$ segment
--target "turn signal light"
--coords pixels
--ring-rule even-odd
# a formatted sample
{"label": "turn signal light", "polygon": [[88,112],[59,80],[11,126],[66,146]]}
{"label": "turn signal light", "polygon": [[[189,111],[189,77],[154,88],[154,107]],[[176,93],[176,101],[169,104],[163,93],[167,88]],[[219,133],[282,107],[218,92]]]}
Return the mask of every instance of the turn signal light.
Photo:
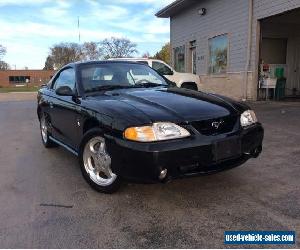
{"label": "turn signal light", "polygon": [[135,141],[148,142],[154,141],[156,140],[154,132],[152,127],[148,126],[143,126],[145,127],[135,127],[127,128],[124,133],[124,137],[129,140]]}

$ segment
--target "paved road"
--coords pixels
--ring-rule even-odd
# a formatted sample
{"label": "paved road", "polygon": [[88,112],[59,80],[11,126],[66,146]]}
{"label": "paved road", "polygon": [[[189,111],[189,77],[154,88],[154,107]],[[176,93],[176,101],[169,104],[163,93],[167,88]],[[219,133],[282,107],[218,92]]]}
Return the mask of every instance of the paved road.
{"label": "paved road", "polygon": [[[295,230],[300,233],[300,103],[270,104],[261,103],[254,106],[260,119],[266,128],[266,136],[263,153],[260,158],[251,160],[242,167],[211,176],[173,181],[166,185],[160,184],[154,185],[124,184],[119,192],[113,195],[106,195],[94,192],[83,180],[75,157],[61,148],[47,150],[43,148],[40,139],[38,123],[35,112],[35,101],[27,97],[18,96],[9,101],[0,94],[0,248],[111,248],[140,248],[180,248],[199,247],[212,248],[235,247],[223,245],[223,233],[227,230]],[[299,239],[298,245],[290,247],[300,247]]]}

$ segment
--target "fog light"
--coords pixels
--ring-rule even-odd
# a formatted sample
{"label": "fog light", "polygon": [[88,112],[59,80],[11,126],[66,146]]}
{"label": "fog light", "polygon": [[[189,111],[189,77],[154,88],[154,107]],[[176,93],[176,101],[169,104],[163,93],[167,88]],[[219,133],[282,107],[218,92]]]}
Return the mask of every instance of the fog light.
{"label": "fog light", "polygon": [[159,177],[160,180],[163,180],[167,175],[167,169],[165,169],[161,171]]}

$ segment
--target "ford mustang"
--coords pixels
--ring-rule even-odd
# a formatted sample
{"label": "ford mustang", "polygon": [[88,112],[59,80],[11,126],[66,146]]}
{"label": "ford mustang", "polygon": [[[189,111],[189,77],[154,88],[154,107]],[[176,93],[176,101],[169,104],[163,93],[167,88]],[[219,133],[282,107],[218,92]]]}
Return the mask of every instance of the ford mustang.
{"label": "ford mustang", "polygon": [[179,88],[147,65],[132,62],[108,61],[93,61],[87,62],[72,63],[64,67],[52,78],[48,84],[39,90],[37,112],[40,123],[41,136],[43,145],[48,148],[60,145],[77,156],[83,176],[90,185],[99,192],[112,193],[118,189],[122,180],[136,181],[146,183],[165,182],[175,178],[194,176],[214,173],[239,166],[251,158],[257,158],[261,152],[264,131],[253,110],[247,105],[219,95]]}

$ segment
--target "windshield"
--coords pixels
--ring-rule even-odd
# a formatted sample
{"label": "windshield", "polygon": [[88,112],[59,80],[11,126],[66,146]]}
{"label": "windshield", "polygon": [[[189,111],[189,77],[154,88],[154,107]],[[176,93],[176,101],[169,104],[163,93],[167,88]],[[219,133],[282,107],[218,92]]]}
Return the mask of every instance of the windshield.
{"label": "windshield", "polygon": [[80,76],[82,85],[85,93],[89,93],[104,90],[122,88],[150,87],[164,86],[168,85],[166,81],[155,71],[146,65],[129,63],[123,62],[125,63],[107,63],[91,64],[82,66],[80,70]]}

